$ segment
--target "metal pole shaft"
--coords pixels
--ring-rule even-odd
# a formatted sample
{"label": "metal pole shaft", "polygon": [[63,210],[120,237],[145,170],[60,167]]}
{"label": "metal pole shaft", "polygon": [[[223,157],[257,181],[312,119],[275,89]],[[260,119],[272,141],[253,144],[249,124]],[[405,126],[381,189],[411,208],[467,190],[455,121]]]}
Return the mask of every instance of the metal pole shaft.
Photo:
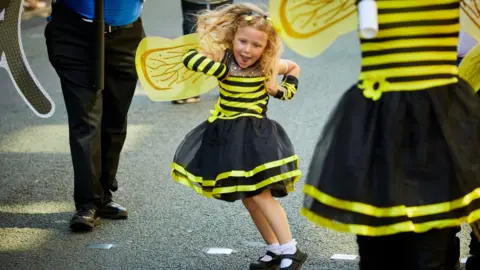
{"label": "metal pole shaft", "polygon": [[94,18],[95,32],[96,37],[95,38],[96,42],[95,47],[95,55],[96,57],[94,61],[96,62],[95,69],[95,86],[97,91],[100,91],[104,89],[105,52],[105,32],[104,9],[104,0],[95,0],[95,14]]}

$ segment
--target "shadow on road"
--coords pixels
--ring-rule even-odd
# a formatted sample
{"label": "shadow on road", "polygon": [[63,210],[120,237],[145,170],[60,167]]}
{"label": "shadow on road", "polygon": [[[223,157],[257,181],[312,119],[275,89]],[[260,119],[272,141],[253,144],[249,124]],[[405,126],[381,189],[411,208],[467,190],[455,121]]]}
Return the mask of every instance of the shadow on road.
{"label": "shadow on road", "polygon": [[12,213],[0,211],[0,220],[3,220],[0,224],[0,229],[11,228],[24,228],[47,229],[53,229],[61,231],[66,231],[66,228],[68,228],[68,222],[73,212],[46,213]]}

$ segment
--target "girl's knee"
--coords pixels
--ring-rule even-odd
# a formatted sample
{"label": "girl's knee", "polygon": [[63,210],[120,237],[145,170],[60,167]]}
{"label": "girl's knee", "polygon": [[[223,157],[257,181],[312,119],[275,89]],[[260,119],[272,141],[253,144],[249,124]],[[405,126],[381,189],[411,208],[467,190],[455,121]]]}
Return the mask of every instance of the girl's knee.
{"label": "girl's knee", "polygon": [[242,202],[247,209],[250,210],[254,210],[259,207],[256,204],[255,199],[254,201],[253,197],[248,197],[250,198],[246,198],[242,199]]}
{"label": "girl's knee", "polygon": [[264,191],[257,195],[252,197],[253,200],[257,203],[261,203],[267,201],[274,199],[273,198],[269,189],[264,190]]}
{"label": "girl's knee", "polygon": [[250,210],[254,210],[258,209],[260,205],[264,204],[268,204],[271,200],[274,200],[271,194],[270,190],[266,190],[262,192],[261,193],[254,196],[243,199],[242,200],[243,204]]}

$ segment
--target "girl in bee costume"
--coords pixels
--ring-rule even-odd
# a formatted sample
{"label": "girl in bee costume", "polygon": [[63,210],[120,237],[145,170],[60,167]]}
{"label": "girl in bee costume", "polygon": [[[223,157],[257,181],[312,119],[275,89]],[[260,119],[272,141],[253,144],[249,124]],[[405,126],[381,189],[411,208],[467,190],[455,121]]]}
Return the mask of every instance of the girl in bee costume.
{"label": "girl in bee costume", "polygon": [[[191,188],[203,196],[231,202],[241,199],[267,244],[267,253],[256,262],[250,265],[250,269],[299,269],[308,256],[296,247],[296,241],[292,238],[287,218],[282,207],[274,197],[283,197],[294,190],[294,185],[301,176],[298,163],[298,157],[284,129],[276,122],[267,118],[266,113],[270,95],[281,100],[288,100],[294,97],[297,89],[299,69],[294,62],[280,59],[281,51],[281,40],[274,30],[271,21],[261,9],[251,4],[235,4],[204,12],[199,18],[197,27],[200,37],[201,50],[190,50],[183,55],[183,63],[188,69],[216,77],[220,87],[220,97],[210,117],[186,135],[176,152],[172,166],[172,175],[174,180]],[[280,85],[276,83],[276,74],[285,74],[284,79]]]}
{"label": "girl in bee costume", "polygon": [[[458,262],[447,256],[454,252],[455,230],[463,222],[473,223],[480,218],[480,99],[469,84],[460,77],[456,64],[458,38],[460,27],[460,0],[377,0],[378,30],[374,38],[361,38],[362,67],[358,82],[342,96],[325,126],[315,150],[304,189],[305,199],[301,213],[310,221],[334,230],[356,234],[359,247],[361,269],[423,269],[453,269]],[[271,5],[276,11],[275,22],[282,26],[282,37],[292,40],[301,36],[292,34],[296,21],[289,22],[290,14],[283,12],[299,2],[283,0]],[[348,25],[353,30],[357,25],[357,1],[337,1],[343,3],[341,13],[351,8],[352,12],[337,21],[344,26]],[[298,14],[304,14],[316,4],[312,2],[310,6],[297,7]],[[319,11],[326,4],[321,1],[317,5]],[[461,5],[471,5],[473,1],[467,1]],[[330,18],[330,22],[335,22],[337,18]],[[289,45],[301,44],[291,41]]]}

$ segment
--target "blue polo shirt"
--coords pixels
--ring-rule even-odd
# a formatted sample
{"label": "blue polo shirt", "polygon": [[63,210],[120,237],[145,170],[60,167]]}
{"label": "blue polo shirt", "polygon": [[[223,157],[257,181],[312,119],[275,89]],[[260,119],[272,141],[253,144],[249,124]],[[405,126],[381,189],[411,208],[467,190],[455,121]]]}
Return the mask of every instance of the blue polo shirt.
{"label": "blue polo shirt", "polygon": [[[121,26],[129,24],[137,20],[142,12],[143,4],[144,0],[104,0],[104,11],[105,23],[112,26]],[[71,9],[75,11],[85,18],[93,20],[94,18],[95,0],[56,0],[57,3],[62,3]]]}

